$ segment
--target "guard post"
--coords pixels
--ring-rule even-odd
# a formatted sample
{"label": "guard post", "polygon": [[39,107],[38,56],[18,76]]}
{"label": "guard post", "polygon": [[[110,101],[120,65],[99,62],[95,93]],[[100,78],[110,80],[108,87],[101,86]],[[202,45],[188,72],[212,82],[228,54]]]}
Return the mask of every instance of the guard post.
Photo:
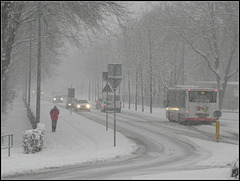
{"label": "guard post", "polygon": [[216,121],[216,139],[218,143],[219,137],[219,121]]}
{"label": "guard post", "polygon": [[217,110],[213,112],[213,115],[216,119],[217,117],[216,126],[216,139],[218,143],[219,137],[219,128],[220,124],[218,120],[222,115],[222,112],[219,110]]}

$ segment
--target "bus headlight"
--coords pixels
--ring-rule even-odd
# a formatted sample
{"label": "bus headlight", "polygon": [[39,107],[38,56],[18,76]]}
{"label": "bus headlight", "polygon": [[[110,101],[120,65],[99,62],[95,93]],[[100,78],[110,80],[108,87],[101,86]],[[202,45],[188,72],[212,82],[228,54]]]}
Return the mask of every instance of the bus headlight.
{"label": "bus headlight", "polygon": [[53,100],[56,100],[56,98],[53,98]]}
{"label": "bus headlight", "polygon": [[63,100],[63,98],[60,99]]}
{"label": "bus headlight", "polygon": [[82,105],[77,105],[77,108],[80,108],[81,106]]}
{"label": "bus headlight", "polygon": [[89,109],[90,108],[90,104],[86,104],[86,108]]}
{"label": "bus headlight", "polygon": [[180,108],[172,107],[167,107],[166,110],[174,110],[178,111],[179,109]]}

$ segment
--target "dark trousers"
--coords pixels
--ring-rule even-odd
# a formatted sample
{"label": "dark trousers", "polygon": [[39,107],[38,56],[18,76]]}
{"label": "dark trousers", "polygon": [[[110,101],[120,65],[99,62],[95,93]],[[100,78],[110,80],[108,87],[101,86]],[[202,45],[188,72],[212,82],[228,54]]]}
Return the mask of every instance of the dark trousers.
{"label": "dark trousers", "polygon": [[57,121],[58,120],[52,120],[52,132],[55,132],[56,131]]}

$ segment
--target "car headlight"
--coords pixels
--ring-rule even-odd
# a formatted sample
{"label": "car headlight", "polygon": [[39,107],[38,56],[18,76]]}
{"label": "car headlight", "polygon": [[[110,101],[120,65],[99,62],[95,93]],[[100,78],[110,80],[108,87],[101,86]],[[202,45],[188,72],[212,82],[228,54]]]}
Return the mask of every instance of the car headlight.
{"label": "car headlight", "polygon": [[77,105],[77,108],[80,108],[81,106],[82,105]]}
{"label": "car headlight", "polygon": [[56,98],[53,98],[53,100],[56,100]]}
{"label": "car headlight", "polygon": [[60,99],[63,100],[63,98]]}
{"label": "car headlight", "polygon": [[67,105],[71,106],[71,103],[70,103]]}
{"label": "car headlight", "polygon": [[87,108],[89,109],[90,108],[90,104],[87,104],[86,107]]}

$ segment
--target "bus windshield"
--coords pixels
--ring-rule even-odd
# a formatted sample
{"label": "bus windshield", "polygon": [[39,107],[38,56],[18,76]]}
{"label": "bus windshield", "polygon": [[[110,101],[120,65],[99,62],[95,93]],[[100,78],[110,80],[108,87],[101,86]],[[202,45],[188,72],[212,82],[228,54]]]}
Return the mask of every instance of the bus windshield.
{"label": "bus windshield", "polygon": [[189,102],[201,102],[216,103],[217,99],[217,92],[211,91],[189,91]]}

